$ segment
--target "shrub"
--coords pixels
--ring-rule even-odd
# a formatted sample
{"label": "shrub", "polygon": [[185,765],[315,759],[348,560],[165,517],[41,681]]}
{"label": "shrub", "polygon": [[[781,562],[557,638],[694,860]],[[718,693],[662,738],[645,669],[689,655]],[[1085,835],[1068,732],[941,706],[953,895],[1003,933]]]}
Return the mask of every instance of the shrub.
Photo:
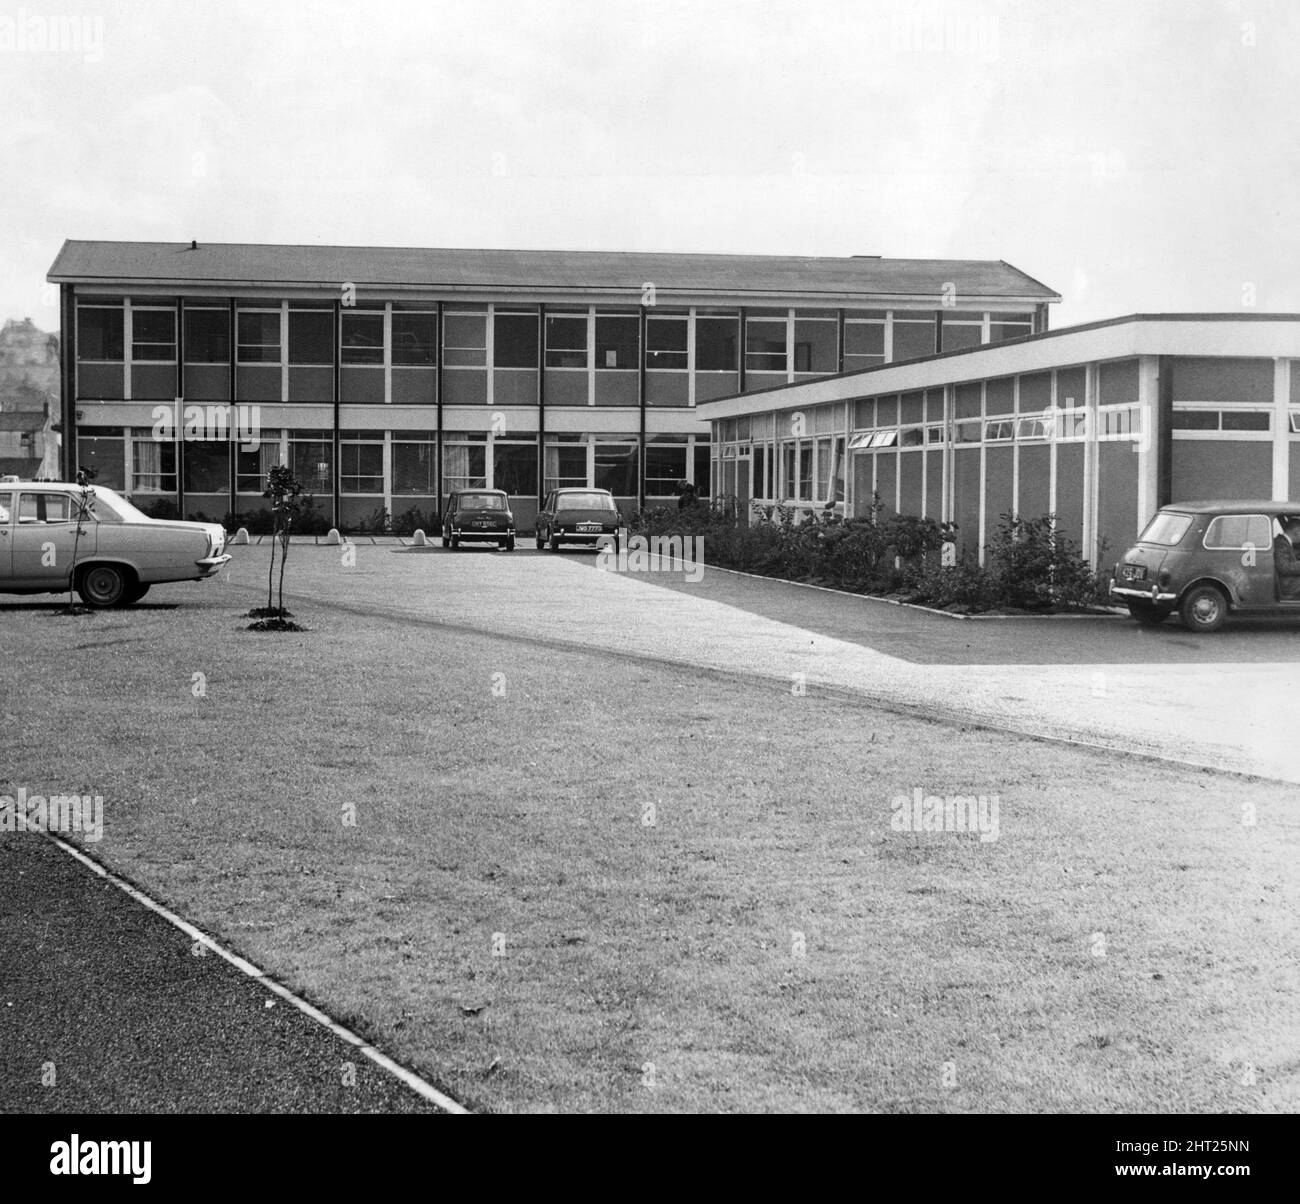
{"label": "shrub", "polygon": [[1047,515],[1032,520],[1004,513],[988,547],[989,569],[995,582],[996,593],[1001,605],[1027,609],[1077,608],[1104,601],[1097,574],[1073,541],[1057,530],[1055,516]]}

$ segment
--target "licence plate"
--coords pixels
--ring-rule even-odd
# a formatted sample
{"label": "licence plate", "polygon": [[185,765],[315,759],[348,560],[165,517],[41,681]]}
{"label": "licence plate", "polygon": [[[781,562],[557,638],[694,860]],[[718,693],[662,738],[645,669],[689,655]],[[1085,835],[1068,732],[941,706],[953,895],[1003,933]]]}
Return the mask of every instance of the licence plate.
{"label": "licence plate", "polygon": [[1146,570],[1145,566],[1137,565],[1122,565],[1121,575],[1124,580],[1132,581],[1145,579],[1146,575]]}
{"label": "licence plate", "polygon": [[488,520],[476,520],[473,525],[477,528],[488,528],[492,526],[491,522]]}
{"label": "licence plate", "polygon": [[586,533],[597,532],[601,530],[601,525],[596,523],[580,523],[577,528],[579,532]]}

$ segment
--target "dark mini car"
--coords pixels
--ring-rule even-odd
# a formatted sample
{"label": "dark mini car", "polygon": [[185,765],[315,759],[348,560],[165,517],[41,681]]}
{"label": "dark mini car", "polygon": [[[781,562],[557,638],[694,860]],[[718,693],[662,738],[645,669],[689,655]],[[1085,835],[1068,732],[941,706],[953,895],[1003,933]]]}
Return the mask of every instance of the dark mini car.
{"label": "dark mini car", "polygon": [[1131,615],[1142,625],[1158,625],[1177,609],[1186,627],[1201,634],[1219,630],[1230,612],[1300,613],[1300,503],[1267,501],[1199,501],[1163,506],[1114,568],[1111,596],[1126,603]]}
{"label": "dark mini car", "polygon": [[494,543],[507,552],[515,549],[516,528],[507,493],[498,490],[472,489],[450,493],[442,518],[442,547],[456,549],[464,542],[481,542]]}
{"label": "dark mini car", "polygon": [[605,490],[585,488],[565,488],[551,491],[537,517],[535,526],[537,545],[557,552],[562,543],[593,545],[603,544],[617,549],[621,518],[612,494]]}

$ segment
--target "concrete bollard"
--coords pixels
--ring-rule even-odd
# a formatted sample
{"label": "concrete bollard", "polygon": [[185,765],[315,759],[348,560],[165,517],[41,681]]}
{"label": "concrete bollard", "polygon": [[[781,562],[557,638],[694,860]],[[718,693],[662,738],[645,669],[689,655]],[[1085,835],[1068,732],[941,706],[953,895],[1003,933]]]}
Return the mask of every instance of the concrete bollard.
{"label": "concrete bollard", "polygon": [[250,543],[249,533],[246,527],[240,527],[235,534],[231,542],[236,545],[246,545]]}
{"label": "concrete bollard", "polygon": [[427,546],[427,537],[423,529],[416,529],[412,538],[412,542],[413,546]]}
{"label": "concrete bollard", "polygon": [[325,545],[334,546],[340,545],[344,542],[337,528],[331,528],[325,538]]}

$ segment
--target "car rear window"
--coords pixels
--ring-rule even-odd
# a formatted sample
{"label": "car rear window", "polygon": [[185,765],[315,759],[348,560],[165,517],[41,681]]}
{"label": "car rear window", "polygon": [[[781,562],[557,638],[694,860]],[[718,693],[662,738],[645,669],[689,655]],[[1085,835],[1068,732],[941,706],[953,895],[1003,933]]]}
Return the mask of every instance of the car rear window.
{"label": "car rear window", "polygon": [[1191,525],[1191,516],[1170,512],[1157,512],[1140,537],[1140,541],[1168,546],[1172,546],[1179,543]]}
{"label": "car rear window", "polygon": [[506,509],[505,498],[495,494],[473,495],[462,494],[459,500],[459,507],[464,510],[489,510],[502,511]]}
{"label": "car rear window", "polygon": [[1271,522],[1265,515],[1224,515],[1215,518],[1207,530],[1203,545],[1208,549],[1228,549],[1236,551],[1249,547],[1260,549],[1270,547],[1272,532]]}
{"label": "car rear window", "polygon": [[616,507],[611,496],[605,493],[591,492],[561,494],[557,501],[557,508],[568,510],[578,509],[593,510],[615,510]]}

